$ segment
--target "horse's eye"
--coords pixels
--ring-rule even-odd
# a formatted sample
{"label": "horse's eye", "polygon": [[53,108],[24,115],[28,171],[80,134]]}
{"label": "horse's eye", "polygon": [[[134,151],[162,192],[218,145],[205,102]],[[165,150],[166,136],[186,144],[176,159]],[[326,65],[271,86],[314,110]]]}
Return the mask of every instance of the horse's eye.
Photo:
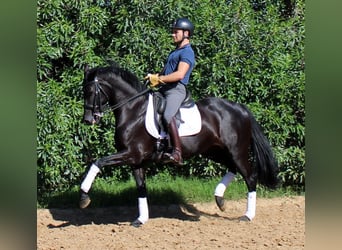
{"label": "horse's eye", "polygon": [[85,86],[83,90],[85,94],[86,92],[89,96],[90,95],[92,91],[92,86],[86,85],[88,86]]}

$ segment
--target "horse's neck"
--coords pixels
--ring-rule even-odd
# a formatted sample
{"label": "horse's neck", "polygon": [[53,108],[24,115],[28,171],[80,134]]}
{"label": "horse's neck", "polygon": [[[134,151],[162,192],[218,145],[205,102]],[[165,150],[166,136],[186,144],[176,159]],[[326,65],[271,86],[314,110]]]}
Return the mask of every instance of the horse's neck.
{"label": "horse's neck", "polygon": [[139,95],[139,92],[128,83],[124,81],[120,76],[114,81],[113,88],[113,97],[111,106],[120,105],[120,109],[114,110],[115,119],[121,122],[127,116],[135,117],[139,117],[145,113],[147,105],[147,100],[146,95],[140,96],[130,101],[127,100],[133,97]]}
{"label": "horse's neck", "polygon": [[135,121],[140,117],[146,115],[148,100],[145,95],[137,98],[123,105],[123,106],[116,110],[114,110],[114,114],[117,127],[118,126],[125,127]]}
{"label": "horse's neck", "polygon": [[118,77],[113,79],[113,85],[112,83],[113,88],[114,102],[115,102],[114,105],[124,101],[133,96],[137,94],[138,94],[137,90],[132,87],[129,83],[125,82],[122,78],[118,76]]}

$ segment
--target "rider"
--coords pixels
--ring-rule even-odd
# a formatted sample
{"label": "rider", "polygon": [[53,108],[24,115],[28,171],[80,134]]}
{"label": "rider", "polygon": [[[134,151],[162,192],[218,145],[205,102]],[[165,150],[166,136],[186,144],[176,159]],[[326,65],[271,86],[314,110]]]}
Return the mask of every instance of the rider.
{"label": "rider", "polygon": [[150,74],[146,77],[150,80],[150,85],[154,87],[162,83],[162,84],[158,91],[162,93],[166,100],[166,105],[164,115],[163,114],[164,121],[167,126],[173,148],[172,154],[164,153],[163,159],[167,162],[171,162],[177,165],[183,165],[181,144],[176,123],[176,119],[175,116],[186,96],[186,86],[189,82],[190,75],[195,64],[195,55],[190,43],[190,38],[193,34],[194,30],[194,25],[186,18],[179,18],[172,24],[172,39],[176,46],[175,50],[171,51],[169,55],[162,71],[158,74]]}

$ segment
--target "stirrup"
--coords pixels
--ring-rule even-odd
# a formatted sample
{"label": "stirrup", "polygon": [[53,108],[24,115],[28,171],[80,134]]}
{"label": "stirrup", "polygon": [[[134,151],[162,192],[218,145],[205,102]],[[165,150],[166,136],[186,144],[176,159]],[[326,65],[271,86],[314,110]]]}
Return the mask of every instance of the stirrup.
{"label": "stirrup", "polygon": [[[180,152],[179,152],[175,150],[170,154],[171,153],[164,153],[163,156],[163,163],[173,163],[173,164],[181,166],[184,165],[182,157]],[[174,155],[177,155],[179,159],[177,160]]]}

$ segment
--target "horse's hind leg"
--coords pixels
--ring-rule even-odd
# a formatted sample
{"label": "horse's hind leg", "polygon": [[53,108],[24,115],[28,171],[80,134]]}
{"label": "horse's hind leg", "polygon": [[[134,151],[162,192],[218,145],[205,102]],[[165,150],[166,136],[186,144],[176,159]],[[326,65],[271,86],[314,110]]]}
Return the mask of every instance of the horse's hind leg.
{"label": "horse's hind leg", "polygon": [[243,157],[243,160],[235,160],[235,162],[238,168],[246,183],[248,189],[247,200],[247,206],[245,214],[239,219],[242,221],[250,221],[255,217],[256,211],[256,192],[257,176],[256,172],[252,169],[251,165],[248,161],[248,158],[246,154],[246,157]]}
{"label": "horse's hind leg", "polygon": [[225,210],[224,201],[224,194],[230,183],[234,180],[235,176],[236,175],[232,172],[227,172],[218,185],[216,186],[214,194],[216,203],[220,210],[223,211]]}
{"label": "horse's hind leg", "polygon": [[256,211],[256,191],[249,191],[247,195],[247,206],[246,211],[244,215],[245,216],[240,217],[240,221],[250,221],[255,217]]}

